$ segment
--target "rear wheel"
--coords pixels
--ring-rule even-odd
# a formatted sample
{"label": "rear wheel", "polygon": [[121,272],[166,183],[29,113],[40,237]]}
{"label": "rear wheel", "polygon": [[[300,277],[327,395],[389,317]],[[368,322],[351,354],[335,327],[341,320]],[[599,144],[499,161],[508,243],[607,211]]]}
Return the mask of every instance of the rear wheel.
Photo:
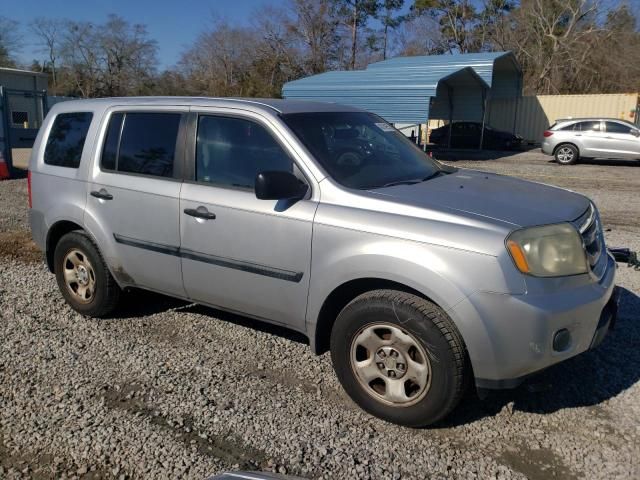
{"label": "rear wheel", "polygon": [[555,152],[554,156],[557,162],[562,165],[567,165],[574,164],[577,162],[579,155],[578,151],[576,147],[570,144],[563,144],[558,146]]}
{"label": "rear wheel", "polygon": [[462,339],[448,316],[437,306],[415,295],[391,290],[376,290],[359,296],[346,306],[338,316],[331,335],[331,352],[334,368],[343,387],[353,400],[366,411],[390,422],[413,427],[426,426],[444,418],[457,404],[462,396],[468,372],[466,351]]}
{"label": "rear wheel", "polygon": [[109,271],[98,249],[87,235],[80,231],[74,231],[63,236],[56,246],[54,254],[54,269],[59,288],[66,301],[73,309],[82,314],[92,317],[103,317],[112,312],[118,303],[121,291]]}

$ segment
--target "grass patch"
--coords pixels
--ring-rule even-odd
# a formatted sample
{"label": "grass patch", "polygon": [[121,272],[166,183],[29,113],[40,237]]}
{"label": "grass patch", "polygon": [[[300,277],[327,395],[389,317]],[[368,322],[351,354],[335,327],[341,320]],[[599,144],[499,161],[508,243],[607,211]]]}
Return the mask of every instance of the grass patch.
{"label": "grass patch", "polygon": [[13,230],[15,231],[0,232],[0,258],[9,258],[28,263],[38,263],[43,261],[43,254],[32,240],[30,232],[22,230]]}

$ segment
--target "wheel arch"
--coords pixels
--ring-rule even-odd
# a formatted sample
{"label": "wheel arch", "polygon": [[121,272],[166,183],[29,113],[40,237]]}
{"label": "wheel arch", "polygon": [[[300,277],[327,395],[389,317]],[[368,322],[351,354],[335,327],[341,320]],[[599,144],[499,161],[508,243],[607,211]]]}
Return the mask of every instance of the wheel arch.
{"label": "wheel arch", "polygon": [[90,229],[85,226],[81,225],[75,221],[66,219],[62,219],[55,222],[47,231],[45,256],[48,269],[51,273],[55,273],[54,259],[55,249],[58,243],[63,236],[73,231],[79,231],[87,235],[105,261],[106,266],[118,285],[122,288],[127,283],[113,273],[118,273],[109,262],[105,256],[105,252],[102,245],[98,242],[95,234]]}
{"label": "wheel arch", "polygon": [[317,354],[321,354],[329,350],[329,345],[332,328],[338,315],[347,304],[360,295],[367,292],[380,289],[384,289],[395,290],[416,295],[441,307],[432,299],[423,293],[410,286],[400,282],[383,278],[371,277],[364,277],[349,280],[341,284],[332,290],[323,302],[316,320],[315,326],[310,333],[310,344],[313,350]]}
{"label": "wheel arch", "polygon": [[86,233],[83,227],[76,222],[71,220],[59,220],[47,230],[45,255],[47,266],[51,273],[55,273],[54,262],[54,255],[55,249],[58,243],[63,236],[68,233],[79,230]]}

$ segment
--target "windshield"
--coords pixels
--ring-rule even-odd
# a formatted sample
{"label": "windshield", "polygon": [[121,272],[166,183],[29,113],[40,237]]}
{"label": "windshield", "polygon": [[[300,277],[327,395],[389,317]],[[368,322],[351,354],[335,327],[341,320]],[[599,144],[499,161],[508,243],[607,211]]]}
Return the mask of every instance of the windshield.
{"label": "windshield", "polygon": [[427,180],[445,171],[440,167],[401,133],[379,117],[373,114],[362,112],[315,112],[282,115],[284,120],[314,156],[334,179],[344,186],[357,189],[371,189],[403,183],[415,183]]}

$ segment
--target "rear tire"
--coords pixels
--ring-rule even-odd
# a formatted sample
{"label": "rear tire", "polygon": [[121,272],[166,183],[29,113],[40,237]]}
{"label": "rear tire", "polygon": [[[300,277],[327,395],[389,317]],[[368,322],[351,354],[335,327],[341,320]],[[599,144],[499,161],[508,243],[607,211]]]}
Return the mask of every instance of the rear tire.
{"label": "rear tire", "polygon": [[578,150],[574,145],[568,144],[561,144],[555,149],[554,155],[556,162],[561,165],[569,165],[577,163],[579,158],[579,154]]}
{"label": "rear tire", "polygon": [[331,353],[334,369],[346,392],[364,410],[389,422],[412,427],[422,427],[441,420],[455,408],[463,395],[470,370],[463,340],[452,321],[438,306],[418,296],[394,290],[376,290],[358,296],[341,311],[333,327],[331,335]]}
{"label": "rear tire", "polygon": [[120,298],[121,290],[110,273],[98,249],[89,237],[83,231],[73,231],[63,236],[56,246],[54,253],[54,270],[59,289],[66,301],[73,309],[82,314],[91,317],[104,317],[111,313],[116,307]]}

